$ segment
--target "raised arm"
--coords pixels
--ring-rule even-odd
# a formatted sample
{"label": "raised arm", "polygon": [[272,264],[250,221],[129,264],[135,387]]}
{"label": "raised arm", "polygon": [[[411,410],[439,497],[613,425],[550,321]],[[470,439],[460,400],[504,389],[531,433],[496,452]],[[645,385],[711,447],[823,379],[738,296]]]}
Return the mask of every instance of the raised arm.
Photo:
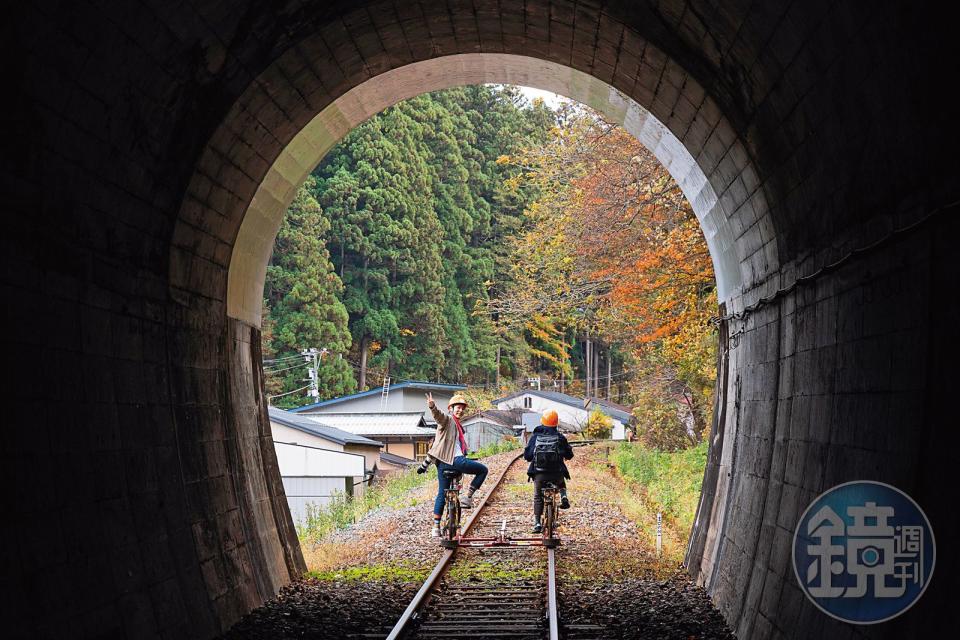
{"label": "raised arm", "polygon": [[450,423],[450,417],[436,406],[435,402],[432,396],[432,391],[425,394],[428,406],[438,426],[438,433],[439,433],[449,427]]}

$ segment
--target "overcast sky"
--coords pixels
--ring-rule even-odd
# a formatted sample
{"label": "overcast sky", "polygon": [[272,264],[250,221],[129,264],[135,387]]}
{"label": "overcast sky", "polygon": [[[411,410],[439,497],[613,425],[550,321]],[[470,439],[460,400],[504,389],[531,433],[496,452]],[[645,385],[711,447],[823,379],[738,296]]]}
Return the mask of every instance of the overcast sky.
{"label": "overcast sky", "polygon": [[538,97],[543,99],[547,106],[553,109],[556,109],[562,101],[568,100],[567,98],[551,92],[533,88],[521,86],[518,87],[521,91],[531,102]]}

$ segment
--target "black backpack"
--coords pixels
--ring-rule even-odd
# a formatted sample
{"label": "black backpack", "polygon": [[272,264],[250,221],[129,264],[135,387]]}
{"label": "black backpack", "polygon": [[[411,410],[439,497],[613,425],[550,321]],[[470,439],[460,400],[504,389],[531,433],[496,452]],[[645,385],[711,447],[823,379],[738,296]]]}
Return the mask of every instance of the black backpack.
{"label": "black backpack", "polygon": [[533,451],[533,467],[536,472],[541,473],[553,473],[561,471],[560,439],[558,434],[542,434],[537,434],[536,444]]}

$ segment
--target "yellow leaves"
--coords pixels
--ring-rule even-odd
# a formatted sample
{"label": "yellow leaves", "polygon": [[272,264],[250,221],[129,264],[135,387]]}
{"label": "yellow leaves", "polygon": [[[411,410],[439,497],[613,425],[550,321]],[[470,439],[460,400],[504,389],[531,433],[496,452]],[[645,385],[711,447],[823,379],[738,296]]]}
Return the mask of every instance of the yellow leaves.
{"label": "yellow leaves", "polygon": [[417,335],[415,331],[411,329],[407,328],[400,328],[399,332],[401,336],[408,337]]}
{"label": "yellow leaves", "polygon": [[495,161],[497,165],[504,165],[513,163],[513,157],[507,154],[505,154],[497,157],[496,161]]}

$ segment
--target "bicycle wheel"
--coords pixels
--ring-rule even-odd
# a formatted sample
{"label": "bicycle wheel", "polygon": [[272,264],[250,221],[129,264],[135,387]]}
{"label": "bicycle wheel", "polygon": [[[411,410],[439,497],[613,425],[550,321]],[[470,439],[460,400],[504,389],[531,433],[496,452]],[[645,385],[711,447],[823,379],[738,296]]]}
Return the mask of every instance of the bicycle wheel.
{"label": "bicycle wheel", "polygon": [[460,507],[458,497],[453,497],[448,497],[445,506],[445,517],[443,525],[441,529],[441,545],[445,548],[454,548],[458,545],[457,536],[460,520]]}
{"label": "bicycle wheel", "polygon": [[543,524],[543,530],[544,546],[550,548],[555,547],[558,541],[555,536],[556,518],[556,506],[555,501],[551,500],[544,505]]}

